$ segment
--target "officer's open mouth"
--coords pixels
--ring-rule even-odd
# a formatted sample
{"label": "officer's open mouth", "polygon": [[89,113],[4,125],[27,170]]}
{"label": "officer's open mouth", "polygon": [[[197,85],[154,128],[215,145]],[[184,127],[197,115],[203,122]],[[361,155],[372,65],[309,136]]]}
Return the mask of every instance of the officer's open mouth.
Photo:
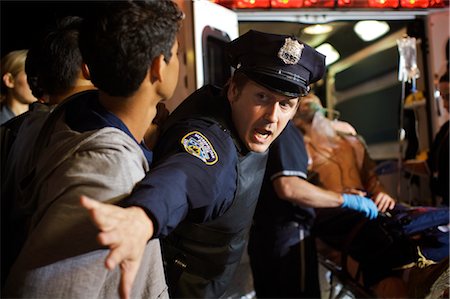
{"label": "officer's open mouth", "polygon": [[256,135],[260,138],[267,139],[272,133],[272,132],[267,130],[261,129],[255,129],[255,131]]}

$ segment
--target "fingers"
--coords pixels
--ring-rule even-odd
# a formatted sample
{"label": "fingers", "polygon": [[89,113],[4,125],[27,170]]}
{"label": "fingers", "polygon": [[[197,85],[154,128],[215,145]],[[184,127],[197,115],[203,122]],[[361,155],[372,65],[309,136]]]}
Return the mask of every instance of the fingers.
{"label": "fingers", "polygon": [[377,194],[374,200],[374,201],[377,206],[379,211],[381,212],[385,212],[389,209],[393,209],[395,206],[395,202],[388,194],[381,192]]}
{"label": "fingers", "polygon": [[100,216],[102,215],[98,212],[101,203],[86,196],[82,195],[80,198],[80,204],[89,211],[90,217],[91,219],[97,227],[98,229],[102,230],[103,224],[102,220],[104,217]]}
{"label": "fingers", "polygon": [[120,296],[122,299],[126,299],[130,298],[131,294],[131,291],[133,283],[138,271],[140,262],[134,261],[131,262],[127,261],[121,263],[121,268],[122,274],[120,283],[119,288],[119,292]]}
{"label": "fingers", "polygon": [[130,298],[132,285],[137,273],[147,241],[152,237],[153,231],[153,224],[143,209],[137,207],[123,208],[109,204],[105,204],[81,195],[80,200],[81,205],[88,210],[92,220],[100,231],[97,238],[101,245],[109,247],[110,251],[105,261],[105,267],[112,271],[116,266],[120,264],[122,274],[119,289],[120,298],[126,299]]}
{"label": "fingers", "polygon": [[110,246],[111,249],[105,261],[105,266],[109,269],[113,269],[119,264],[125,263],[128,258],[132,260],[137,258],[132,254],[135,252],[128,247],[121,243],[117,243],[114,247]]}
{"label": "fingers", "polygon": [[387,204],[386,198],[384,193],[381,192],[377,194],[374,201],[377,206],[379,211],[381,212],[385,212],[387,208],[386,204]]}
{"label": "fingers", "polygon": [[87,210],[91,210],[95,209],[96,205],[98,202],[89,198],[89,197],[82,195],[80,198],[80,202],[82,206],[86,208]]}
{"label": "fingers", "polygon": [[120,217],[122,217],[121,208],[115,206],[110,204],[106,204],[90,198],[84,195],[80,197],[80,204],[84,207],[89,211],[91,219],[100,231],[109,231],[115,228],[120,220]]}

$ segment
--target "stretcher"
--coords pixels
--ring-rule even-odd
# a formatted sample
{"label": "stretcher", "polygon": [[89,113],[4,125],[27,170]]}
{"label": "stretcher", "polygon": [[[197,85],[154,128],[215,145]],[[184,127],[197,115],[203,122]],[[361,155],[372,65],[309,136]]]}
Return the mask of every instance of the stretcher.
{"label": "stretcher", "polygon": [[[351,241],[361,228],[361,226],[355,225],[346,237],[342,250],[338,250],[330,246],[323,241],[317,238],[316,243],[319,264],[327,270],[328,284],[329,289],[328,294],[328,299],[341,298],[377,298],[373,290],[364,285],[362,276],[358,262],[349,255],[348,250]],[[405,269],[398,269],[396,273],[400,284],[397,288],[406,287],[410,298],[448,298],[450,286],[449,281],[448,243],[441,246],[444,248],[445,253],[441,254],[438,261],[434,262],[426,258],[419,249],[419,258],[415,266],[411,266],[405,265]],[[417,238],[417,234],[413,234],[411,238]],[[448,232],[442,236],[448,237]],[[395,284],[390,287],[396,288]],[[448,227],[448,224],[443,228]]]}

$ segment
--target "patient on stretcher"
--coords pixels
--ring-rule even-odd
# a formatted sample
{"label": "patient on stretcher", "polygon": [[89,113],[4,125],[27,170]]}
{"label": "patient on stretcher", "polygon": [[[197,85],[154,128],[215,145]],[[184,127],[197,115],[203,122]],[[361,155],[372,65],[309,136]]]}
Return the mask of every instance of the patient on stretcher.
{"label": "patient on stretcher", "polygon": [[[340,193],[356,193],[371,198],[378,207],[379,215],[377,219],[369,220],[360,213],[350,209],[334,208],[316,209],[317,216],[314,226],[314,232],[320,241],[335,250],[339,250],[341,254],[347,254],[355,261],[361,272],[361,283],[373,291],[376,296],[382,298],[411,298],[424,297],[428,293],[433,281],[448,268],[448,232],[436,232],[435,251],[428,250],[423,234],[407,234],[401,229],[397,229],[395,216],[401,213],[418,213],[410,208],[396,202],[384,189],[375,172],[375,162],[370,159],[363,140],[349,124],[330,120],[326,118],[319,99],[312,95],[302,99],[295,121],[304,134],[305,142],[310,158],[310,181],[322,187]],[[444,211],[429,207],[420,211],[425,216],[432,212],[442,217],[430,229],[437,230],[438,225],[448,225],[448,209]],[[417,277],[424,280],[420,282]]]}

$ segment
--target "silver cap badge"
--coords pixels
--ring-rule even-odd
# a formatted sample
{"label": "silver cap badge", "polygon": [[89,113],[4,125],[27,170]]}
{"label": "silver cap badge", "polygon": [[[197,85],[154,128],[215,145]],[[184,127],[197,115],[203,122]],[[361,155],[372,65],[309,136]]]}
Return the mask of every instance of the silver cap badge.
{"label": "silver cap badge", "polygon": [[304,49],[304,45],[299,43],[297,40],[294,40],[290,38],[286,38],[284,44],[280,49],[278,53],[278,57],[286,64],[297,64],[301,57],[303,49]]}

